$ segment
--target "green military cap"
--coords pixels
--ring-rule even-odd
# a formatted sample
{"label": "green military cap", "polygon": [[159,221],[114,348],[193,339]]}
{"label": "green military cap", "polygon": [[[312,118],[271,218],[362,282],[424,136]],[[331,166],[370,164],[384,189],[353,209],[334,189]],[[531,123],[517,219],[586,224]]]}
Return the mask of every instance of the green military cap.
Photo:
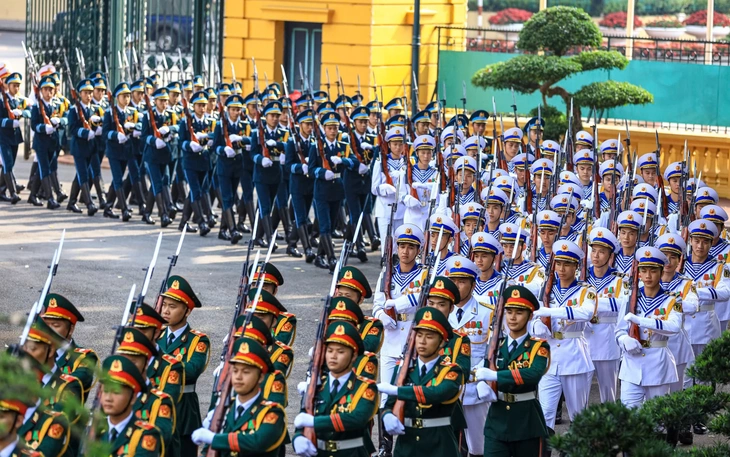
{"label": "green military cap", "polygon": [[84,318],[81,314],[71,302],[60,294],[50,293],[45,298],[43,306],[44,311],[41,315],[44,319],[48,318],[53,319],[64,319],[70,321],[73,326],[78,322],[84,322]]}
{"label": "green military cap", "polygon": [[328,320],[343,320],[350,321],[357,326],[364,320],[364,315],[359,305],[347,297],[333,297],[331,300],[328,310]]}
{"label": "green military cap", "polygon": [[347,287],[356,291],[364,298],[370,298],[372,295],[372,290],[364,274],[358,269],[352,266],[346,266],[340,270],[339,280],[338,281],[337,286]]}
{"label": "green military cap", "polygon": [[325,343],[337,343],[353,349],[358,354],[362,354],[364,351],[364,345],[358,329],[350,323],[341,321],[332,321],[327,327],[325,337]]}
{"label": "green military cap", "polygon": [[[274,295],[262,289],[256,303],[255,313],[268,313],[277,316],[281,313],[286,312],[286,308],[282,305]],[[257,290],[251,289],[248,294],[249,302],[246,309],[252,309],[256,296]]]}
{"label": "green military cap", "polygon": [[[252,265],[252,271],[255,267],[257,269],[253,273],[253,283],[256,284],[259,279],[260,269],[261,265],[263,264],[263,279],[264,283],[268,283],[280,286],[284,284],[284,279],[282,275],[278,269],[270,262],[264,262],[266,263],[259,263],[257,268]],[[249,275],[252,273],[250,270]]]}
{"label": "green military cap", "polygon": [[452,328],[448,321],[448,318],[439,310],[429,307],[424,307],[417,312],[414,318],[414,328],[428,330],[437,333],[445,340],[449,340],[452,335]]}
{"label": "green military cap", "polygon": [[32,324],[27,338],[28,340],[42,343],[53,346],[57,349],[61,347],[66,341],[39,316],[36,316]]}
{"label": "green military cap", "polygon": [[142,375],[134,363],[125,357],[120,355],[111,355],[105,359],[102,365],[102,370],[104,374],[101,380],[102,384],[115,383],[132,389],[135,395],[141,392],[147,392],[147,387],[146,382]]}
{"label": "green military cap", "polygon": [[453,281],[447,277],[443,276],[436,276],[432,285],[429,291],[429,297],[433,296],[447,299],[454,303],[459,303],[461,300],[459,289]]}
{"label": "green military cap", "polygon": [[[136,317],[134,317],[134,327],[140,328],[153,327],[160,329],[167,323],[166,319],[161,316],[155,309],[146,303],[142,303],[136,310]],[[133,302],[132,307],[136,307],[136,302]]]}
{"label": "green military cap", "polygon": [[259,368],[264,373],[272,372],[274,369],[268,350],[261,345],[257,340],[247,337],[237,339],[233,347],[232,356],[229,360],[230,363],[238,363],[253,366]]}
{"label": "green military cap", "polygon": [[530,310],[532,312],[539,309],[540,305],[538,300],[530,290],[522,286],[516,285],[505,288],[502,297],[504,300],[504,304],[505,308],[521,308]]}
{"label": "green military cap", "polygon": [[237,338],[241,337],[245,334],[245,338],[253,338],[261,344],[267,346],[274,344],[274,340],[271,330],[264,321],[254,315],[250,316],[250,321],[244,332],[243,326],[246,320],[247,314],[241,314],[236,318],[235,325],[235,330],[234,337]]}
{"label": "green military cap", "polygon": [[18,345],[12,345],[7,348],[6,352],[12,356],[17,357],[24,369],[28,371],[34,371],[40,380],[44,375],[50,371],[49,367],[39,362],[32,356]]}
{"label": "green military cap", "polygon": [[158,355],[158,350],[155,342],[150,341],[141,331],[133,327],[124,327],[122,334],[122,340],[119,344],[114,354],[132,355],[135,356],[145,356],[148,360],[153,357]]}
{"label": "green military cap", "polygon": [[202,304],[192,289],[189,283],[181,276],[173,275],[175,276],[170,276],[167,282],[168,290],[161,295],[183,303],[190,309],[202,307]]}

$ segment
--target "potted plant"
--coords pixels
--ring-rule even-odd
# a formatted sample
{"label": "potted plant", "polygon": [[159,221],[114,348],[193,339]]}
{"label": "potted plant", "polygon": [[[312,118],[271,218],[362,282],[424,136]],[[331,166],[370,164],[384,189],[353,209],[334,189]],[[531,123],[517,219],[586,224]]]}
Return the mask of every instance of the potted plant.
{"label": "potted plant", "polygon": [[[605,37],[627,37],[627,13],[620,11],[606,14],[599,23],[599,28]],[[616,38],[610,40],[610,44],[614,46],[623,46],[627,43],[625,39],[614,39]],[[641,21],[638,17],[634,16],[634,27],[633,36],[637,35],[637,29],[643,25]]]}
{"label": "potted plant", "polygon": [[652,38],[671,39],[679,39],[686,31],[686,29],[682,23],[674,19],[664,18],[647,23],[644,27],[645,32]]}
{"label": "potted plant", "polygon": [[490,28],[496,30],[508,32],[508,40],[516,39],[517,33],[522,30],[524,23],[528,21],[532,16],[532,12],[517,8],[507,8],[498,12],[489,18]]}
{"label": "potted plant", "polygon": [[[698,40],[702,40],[706,39],[707,25],[707,10],[700,10],[690,15],[684,22],[687,33],[695,36]],[[715,11],[713,17],[713,27],[712,34],[713,38],[718,39],[727,36],[730,32],[730,18],[722,13]]]}

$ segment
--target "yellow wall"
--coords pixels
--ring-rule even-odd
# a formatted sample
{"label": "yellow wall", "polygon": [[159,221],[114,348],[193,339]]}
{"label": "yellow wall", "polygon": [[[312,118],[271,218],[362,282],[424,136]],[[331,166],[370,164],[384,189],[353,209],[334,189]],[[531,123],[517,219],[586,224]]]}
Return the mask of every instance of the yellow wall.
{"label": "yellow wall", "polygon": [[[244,83],[244,92],[248,94],[253,89],[251,57],[255,57],[262,88],[265,72],[271,80],[282,81],[280,68],[284,52],[284,25],[285,21],[322,23],[322,55],[321,82],[325,83],[325,72],[329,71],[333,89],[337,67],[349,96],[355,93],[359,75],[362,91],[368,101],[373,98],[373,78],[382,89],[385,101],[403,94],[402,84],[411,85],[411,53],[413,10],[413,0],[334,0],[323,2],[308,0],[227,0],[224,45],[224,78],[231,79],[231,63],[235,68],[236,78]],[[421,44],[419,75],[419,87],[421,107],[428,101],[437,77],[437,25],[465,26],[466,22],[467,0],[421,0]]]}

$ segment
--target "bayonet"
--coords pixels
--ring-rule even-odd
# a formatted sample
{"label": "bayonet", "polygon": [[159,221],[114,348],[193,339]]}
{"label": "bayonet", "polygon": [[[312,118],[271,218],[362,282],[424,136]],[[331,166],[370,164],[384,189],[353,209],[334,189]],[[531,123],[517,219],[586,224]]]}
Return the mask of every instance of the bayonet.
{"label": "bayonet", "polygon": [[328,101],[330,98],[330,79],[329,75],[328,68],[326,68],[326,83],[327,93]]}
{"label": "bayonet", "polygon": [[512,100],[513,104],[511,106],[513,110],[514,116],[515,127],[519,127],[517,113],[517,108],[515,92],[512,86],[510,89],[511,90]]}

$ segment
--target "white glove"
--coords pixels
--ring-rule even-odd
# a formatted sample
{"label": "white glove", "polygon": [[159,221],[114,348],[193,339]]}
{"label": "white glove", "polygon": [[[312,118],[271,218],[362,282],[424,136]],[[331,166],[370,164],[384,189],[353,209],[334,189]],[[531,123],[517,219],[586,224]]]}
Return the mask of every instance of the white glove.
{"label": "white glove", "polygon": [[158,129],[158,130],[160,134],[164,136],[168,134],[170,131],[169,127],[167,126],[163,126]]}
{"label": "white glove", "polygon": [[242,136],[234,134],[230,134],[229,137],[229,138],[232,143],[234,142],[238,142],[242,141]]}
{"label": "white glove", "polygon": [[132,130],[135,128],[136,124],[132,122],[125,122],[124,124],[124,128],[127,130]]}
{"label": "white glove", "polygon": [[406,207],[410,208],[414,208],[420,206],[420,201],[416,198],[409,194],[404,197],[403,201]]}
{"label": "white glove", "polygon": [[297,391],[298,391],[300,395],[304,395],[306,392],[308,388],[308,382],[304,381],[302,381],[298,383],[297,387]]}
{"label": "white glove", "polygon": [[368,173],[369,169],[367,165],[361,163],[358,168],[358,172],[360,175],[364,175]]}
{"label": "white glove", "polygon": [[333,164],[338,165],[342,163],[342,159],[340,157],[336,156],[329,157]]}
{"label": "white glove", "polygon": [[341,136],[341,141],[345,142],[349,142],[349,134],[345,132],[343,132]]}
{"label": "white glove", "polygon": [[477,381],[497,381],[497,372],[488,368],[484,367],[479,367],[476,372],[475,377]]}
{"label": "white glove", "polygon": [[405,431],[405,427],[396,416],[390,413],[383,416],[383,423],[386,430],[390,435],[403,435]]}
{"label": "white glove", "polygon": [[51,125],[47,124],[45,126],[45,132],[47,135],[51,135],[55,132],[55,128]]}
{"label": "white glove", "polygon": [[19,126],[19,121],[16,119],[14,119],[13,122],[13,128],[18,128]]}
{"label": "white glove", "polygon": [[335,174],[330,170],[326,170],[325,173],[325,179],[329,181],[331,181],[335,179]]}
{"label": "white glove", "polygon": [[117,139],[119,143],[119,144],[123,144],[127,142],[128,140],[128,136],[122,133],[118,133],[117,135]]}
{"label": "white glove", "polygon": [[495,402],[497,399],[496,393],[494,391],[489,385],[482,381],[483,382],[478,382],[476,388],[479,399],[486,400],[486,402],[491,403]]}
{"label": "white glove", "polygon": [[51,117],[50,120],[51,124],[55,127],[56,125],[57,127],[60,122],[60,118],[56,117]]}
{"label": "white glove", "polygon": [[395,308],[397,302],[393,299],[387,299],[384,304],[384,308],[387,309]]}
{"label": "white glove", "polygon": [[641,351],[641,343],[637,340],[627,335],[623,335],[618,340],[620,344],[623,348],[626,353],[633,355],[638,355]]}
{"label": "white glove", "polygon": [[281,154],[279,157],[279,161],[281,166],[285,165],[286,161],[286,157],[285,154]]}
{"label": "white glove", "polygon": [[233,158],[236,154],[234,149],[228,146],[227,146],[224,148],[226,156],[229,158]]}
{"label": "white glove", "polygon": [[373,148],[373,146],[369,143],[365,142],[361,142],[360,145],[361,148],[365,150],[372,150]]}
{"label": "white glove", "polygon": [[311,359],[313,357],[314,351],[314,347],[310,347],[310,348],[308,352],[308,357]]}
{"label": "white glove", "polygon": [[383,393],[390,396],[396,396],[398,391],[398,387],[388,383],[378,383],[377,385],[379,392]]}
{"label": "white glove", "polygon": [[540,318],[545,317],[552,317],[552,314],[550,308],[542,307],[541,305],[541,307],[533,312],[533,316],[536,317]]}
{"label": "white glove", "polygon": [[306,413],[299,413],[294,420],[294,424],[295,428],[314,427],[314,416]]}
{"label": "white glove", "polygon": [[101,122],[101,118],[97,115],[93,115],[90,117],[90,121],[93,123],[97,123]]}
{"label": "white glove", "polygon": [[385,183],[384,184],[380,184],[378,188],[379,192],[382,196],[390,196],[395,195],[396,191],[395,187],[392,185]]}
{"label": "white glove", "polygon": [[193,152],[198,153],[202,151],[203,150],[203,146],[201,146],[198,142],[192,141],[190,143],[190,147]]}
{"label": "white glove", "polygon": [[194,431],[191,438],[194,443],[198,445],[207,444],[211,444],[215,435],[212,431],[201,427]]}
{"label": "white glove", "polygon": [[303,436],[298,436],[294,439],[293,444],[294,450],[297,455],[305,457],[312,457],[316,456],[317,452],[316,448],[310,440]]}
{"label": "white glove", "polygon": [[377,317],[383,324],[384,328],[391,330],[394,330],[398,328],[397,322],[383,311],[380,311],[379,316]]}
{"label": "white glove", "polygon": [[133,137],[136,138],[140,138],[141,136],[141,131],[139,130],[134,130],[132,133]]}
{"label": "white glove", "polygon": [[61,118],[60,119],[60,125],[64,127],[68,125],[68,119],[65,117]]}
{"label": "white glove", "polygon": [[90,130],[87,136],[87,140],[90,141],[92,141],[95,137],[96,136],[94,131],[92,130]]}
{"label": "white glove", "polygon": [[308,165],[306,164],[302,164],[302,171],[304,175],[307,175],[309,170],[308,169]]}
{"label": "white glove", "polygon": [[204,428],[209,429],[211,421],[215,411],[215,409],[211,409],[208,413],[202,423],[202,427]]}
{"label": "white glove", "polygon": [[162,149],[166,147],[166,142],[159,138],[156,138],[155,141],[155,147],[158,149]]}
{"label": "white glove", "polygon": [[541,339],[548,339],[551,335],[551,331],[542,321],[538,320],[533,324],[533,331],[531,332],[534,337]]}
{"label": "white glove", "polygon": [[96,128],[95,131],[96,136],[99,136],[99,138],[102,134],[102,127],[100,126]]}
{"label": "white glove", "polygon": [[[199,132],[195,133],[195,135],[196,139],[200,142],[202,142],[207,139],[208,139],[208,134],[204,132]],[[232,142],[233,140],[233,135],[228,135]]]}
{"label": "white glove", "polygon": [[269,147],[276,147],[277,144],[275,140],[271,139],[270,139],[266,141],[266,145]]}
{"label": "white glove", "polygon": [[23,113],[22,110],[16,108],[12,110],[13,115],[17,118],[21,117]]}
{"label": "white glove", "polygon": [[623,317],[624,321],[632,323],[639,325],[640,323],[640,318],[633,313],[629,312]]}
{"label": "white glove", "polygon": [[[208,139],[206,144],[209,148],[213,146],[213,142],[214,143],[212,139]],[[248,151],[250,147],[250,145],[247,145],[247,149]]]}
{"label": "white glove", "polygon": [[262,165],[264,168],[268,168],[272,166],[273,165],[273,161],[269,158],[265,157],[262,160]]}

